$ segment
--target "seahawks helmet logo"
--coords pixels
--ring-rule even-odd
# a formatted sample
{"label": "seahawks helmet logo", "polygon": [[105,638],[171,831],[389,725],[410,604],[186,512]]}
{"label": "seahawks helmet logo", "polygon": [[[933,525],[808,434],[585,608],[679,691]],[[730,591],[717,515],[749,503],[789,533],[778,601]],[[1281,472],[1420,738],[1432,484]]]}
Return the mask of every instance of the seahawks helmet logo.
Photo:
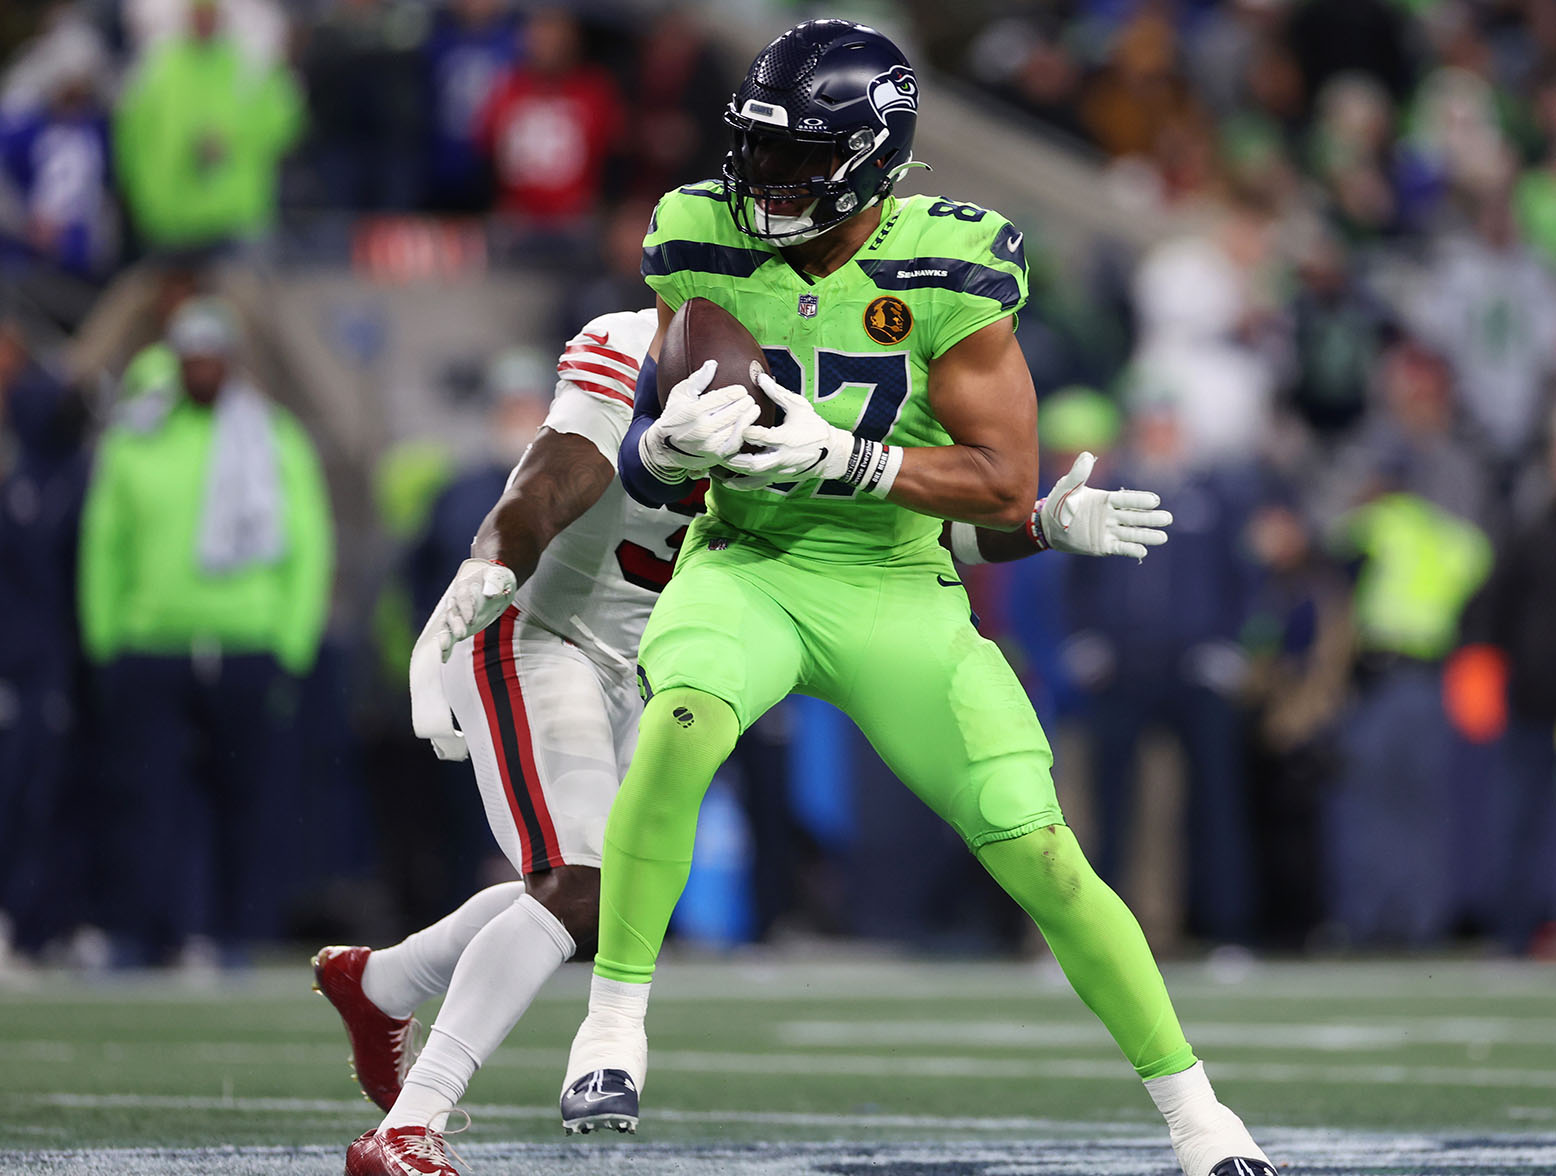
{"label": "seahawks helmet logo", "polygon": [[868,90],[870,103],[884,125],[889,111],[904,110],[916,114],[918,89],[915,76],[910,66],[898,65],[872,79]]}

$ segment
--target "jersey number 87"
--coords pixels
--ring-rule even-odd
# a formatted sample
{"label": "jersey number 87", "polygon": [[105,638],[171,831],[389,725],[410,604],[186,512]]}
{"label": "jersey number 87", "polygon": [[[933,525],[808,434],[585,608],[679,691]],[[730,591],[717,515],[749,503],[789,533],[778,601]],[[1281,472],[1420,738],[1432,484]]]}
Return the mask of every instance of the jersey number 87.
{"label": "jersey number 87", "polygon": [[[818,348],[815,352],[816,379],[813,400],[817,405],[852,385],[867,389],[867,397],[858,421],[850,431],[868,440],[884,441],[894,425],[910,390],[909,357],[907,352],[854,353]],[[765,347],[763,351],[768,360],[772,376],[781,385],[802,395],[806,394],[804,370],[788,347]],[[838,479],[820,482],[814,492],[816,496],[854,496],[858,489]],[[766,489],[784,494],[792,492],[796,483],[774,483]]]}

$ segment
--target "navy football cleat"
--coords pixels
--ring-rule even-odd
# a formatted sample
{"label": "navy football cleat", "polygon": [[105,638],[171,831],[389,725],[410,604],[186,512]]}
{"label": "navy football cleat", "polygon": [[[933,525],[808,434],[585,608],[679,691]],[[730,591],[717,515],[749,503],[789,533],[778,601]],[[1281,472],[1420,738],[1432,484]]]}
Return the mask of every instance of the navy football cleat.
{"label": "navy football cleat", "polygon": [[1234,1157],[1224,1160],[1213,1167],[1208,1176],[1278,1176],[1276,1169],[1264,1160]]}
{"label": "navy football cleat", "polygon": [[563,1092],[559,1103],[566,1134],[586,1134],[594,1130],[614,1129],[626,1133],[635,1133],[638,1125],[639,1097],[637,1086],[627,1071],[616,1069],[593,1070],[577,1080]]}

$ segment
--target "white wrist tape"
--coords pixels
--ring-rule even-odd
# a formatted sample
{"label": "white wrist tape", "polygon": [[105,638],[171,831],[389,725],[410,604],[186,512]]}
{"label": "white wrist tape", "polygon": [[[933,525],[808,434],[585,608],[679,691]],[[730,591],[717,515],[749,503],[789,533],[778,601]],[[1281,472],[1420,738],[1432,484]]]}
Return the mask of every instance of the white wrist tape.
{"label": "white wrist tape", "polygon": [[903,459],[903,451],[901,447],[855,437],[846,469],[840,480],[860,489],[863,493],[884,499],[895,480]]}
{"label": "white wrist tape", "polygon": [[976,565],[988,562],[979,549],[977,538],[977,528],[971,524],[953,521],[951,525],[951,550],[954,560],[965,565]]}

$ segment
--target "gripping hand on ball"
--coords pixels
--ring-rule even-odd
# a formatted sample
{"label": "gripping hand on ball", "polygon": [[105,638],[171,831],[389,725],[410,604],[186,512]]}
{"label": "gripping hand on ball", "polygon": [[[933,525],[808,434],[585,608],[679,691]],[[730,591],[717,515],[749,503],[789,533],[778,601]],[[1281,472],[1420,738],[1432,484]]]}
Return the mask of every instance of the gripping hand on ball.
{"label": "gripping hand on ball", "polygon": [[711,359],[673,387],[656,422],[645,431],[639,443],[639,453],[648,471],[661,481],[671,483],[701,475],[740,449],[744,431],[758,419],[760,409],[743,386],[733,385],[709,390],[718,363]]}
{"label": "gripping hand on ball", "polygon": [[729,458],[723,465],[733,474],[722,479],[726,485],[747,490],[778,482],[790,482],[820,478],[845,481],[869,493],[884,496],[901,462],[901,451],[855,435],[826,422],[805,397],[783,387],[769,375],[758,372],[755,377],[757,385],[784,414],[783,423],[773,427],[752,426],[745,430],[744,440],[760,447],[756,453],[741,453]]}
{"label": "gripping hand on ball", "polygon": [[1171,513],[1158,509],[1160,496],[1148,491],[1121,489],[1107,492],[1085,485],[1096,459],[1091,453],[1084,451],[1041,503],[1038,511],[1042,536],[1051,547],[1059,551],[1096,556],[1121,555],[1144,560],[1148,548],[1166,543],[1168,537],[1165,529],[1173,522]]}

